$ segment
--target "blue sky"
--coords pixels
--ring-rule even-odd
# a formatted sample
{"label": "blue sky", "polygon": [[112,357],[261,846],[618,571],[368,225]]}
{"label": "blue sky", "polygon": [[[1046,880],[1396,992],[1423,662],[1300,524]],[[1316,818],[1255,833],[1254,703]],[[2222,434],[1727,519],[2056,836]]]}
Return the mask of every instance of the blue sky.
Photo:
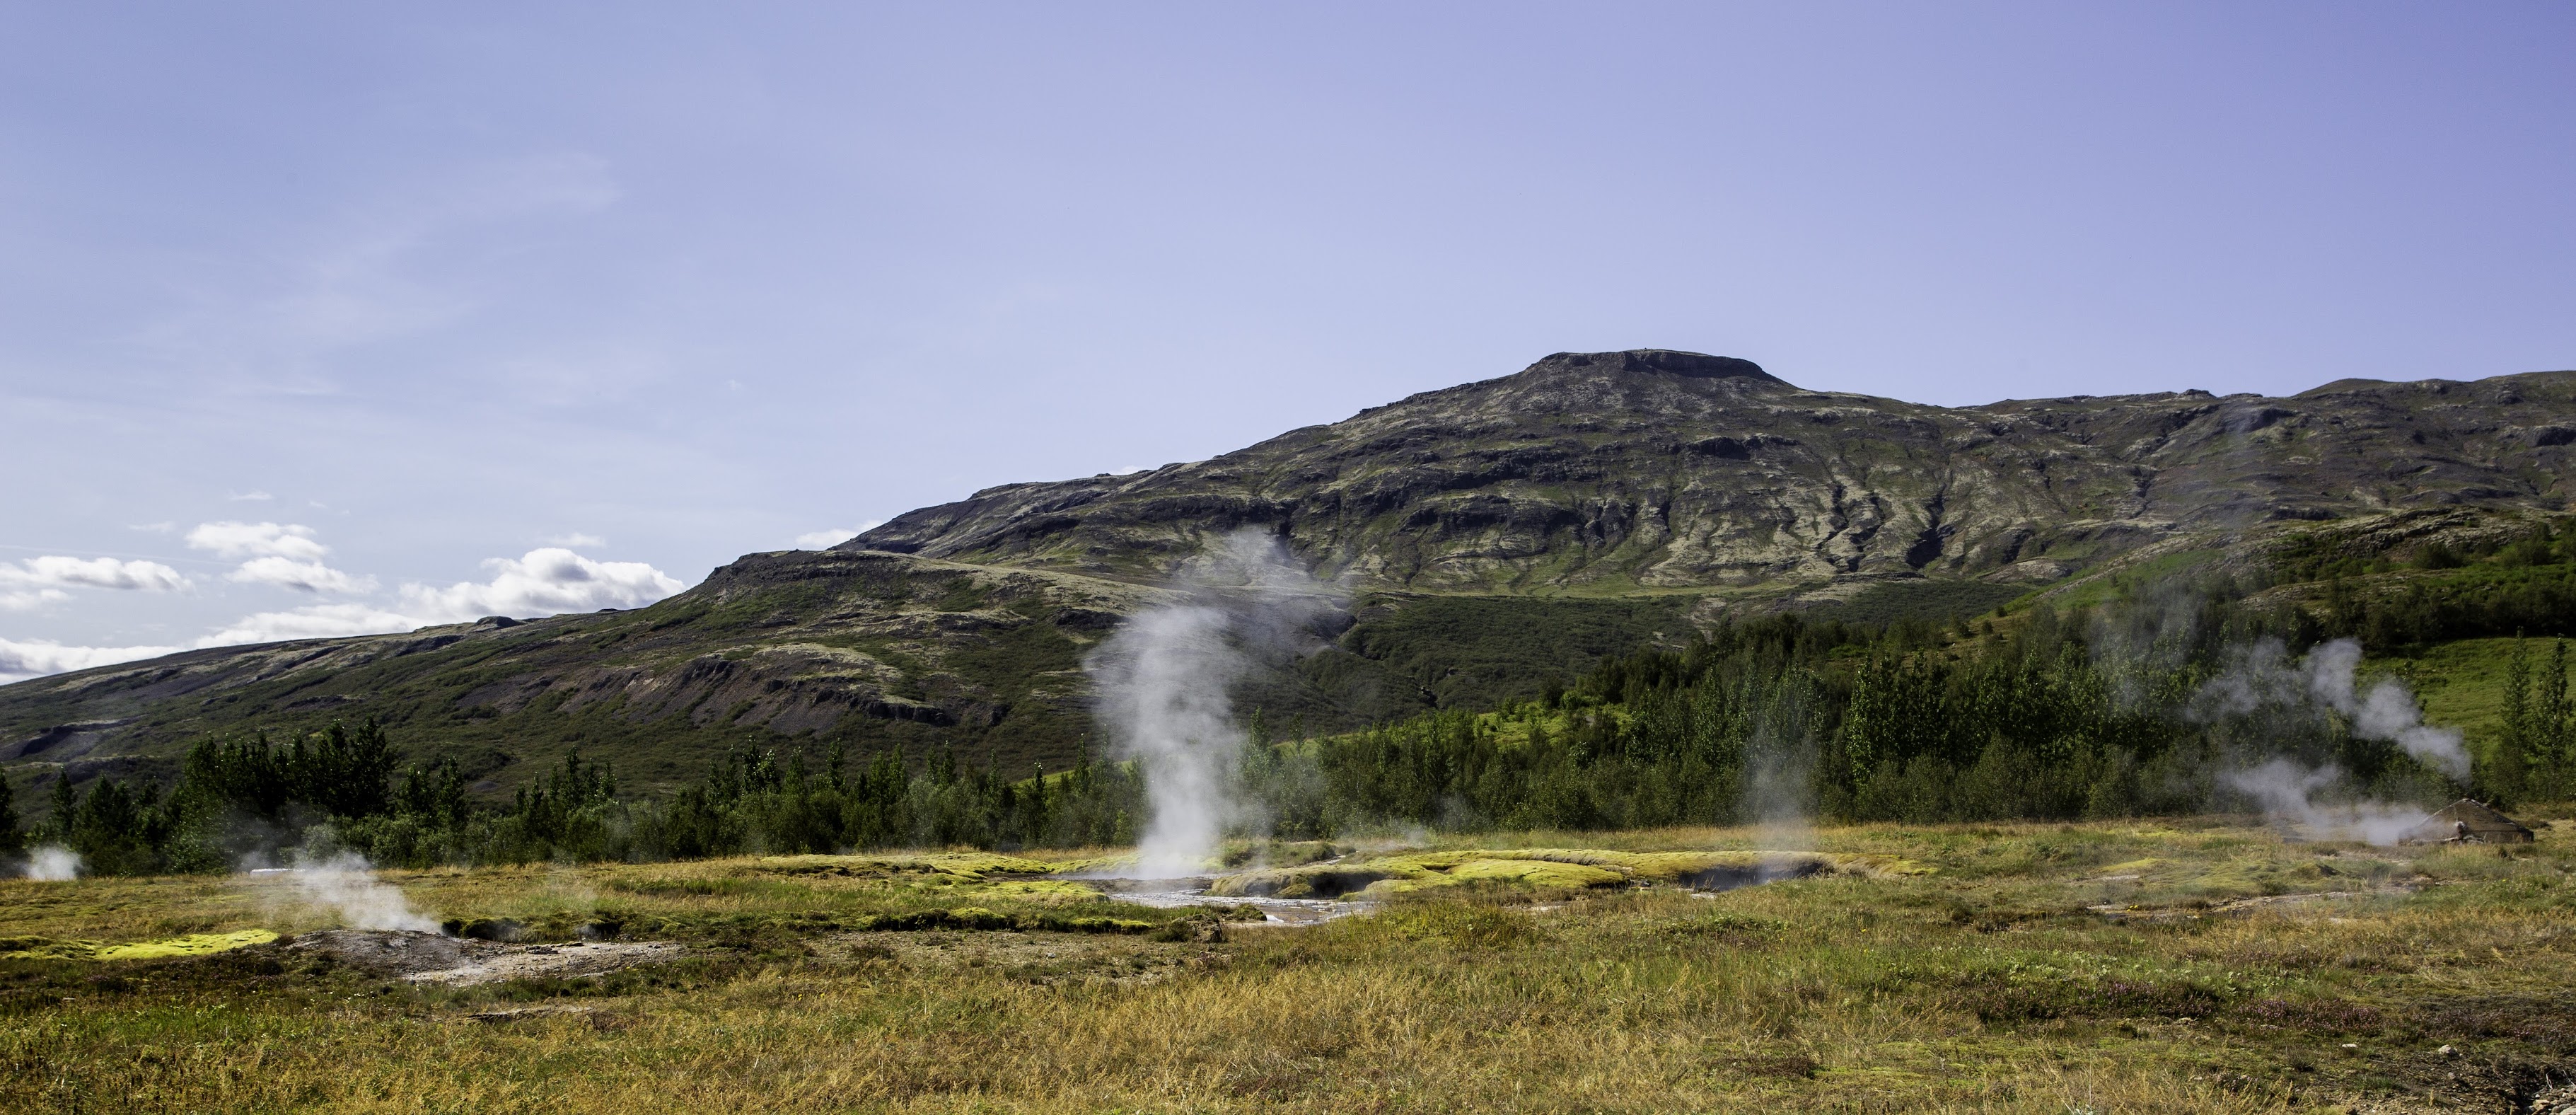
{"label": "blue sky", "polygon": [[791,547],[986,486],[1194,460],[1418,391],[1507,373],[1548,352],[1657,345],[1749,357],[1797,384],[1939,402],[2189,388],[2287,393],[2341,377],[2464,378],[2576,366],[2576,8],[2563,4],[1108,5],[0,5],[0,432],[17,464],[0,497],[0,671],[25,675],[164,648],[648,602],[743,552]]}

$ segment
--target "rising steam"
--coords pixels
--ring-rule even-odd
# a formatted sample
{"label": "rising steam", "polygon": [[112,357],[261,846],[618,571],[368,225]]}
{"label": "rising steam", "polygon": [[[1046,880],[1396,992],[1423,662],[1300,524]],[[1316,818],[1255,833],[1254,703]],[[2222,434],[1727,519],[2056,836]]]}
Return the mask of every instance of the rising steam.
{"label": "rising steam", "polygon": [[2410,755],[2454,779],[2466,780],[2472,766],[2458,730],[2423,725],[2412,693],[2398,679],[2382,678],[2364,694],[2356,691],[2355,672],[2363,651],[2353,639],[2338,639],[2315,647],[2296,667],[2287,663],[2285,649],[2275,640],[2258,644],[2232,671],[2208,683],[2201,694],[2206,707],[2224,716],[2270,711],[2330,710],[2345,719],[2354,737],[2395,743]]}
{"label": "rising steam", "polygon": [[82,865],[82,856],[57,844],[38,848],[31,853],[25,869],[26,878],[39,881],[69,881],[77,878]]}
{"label": "rising steam", "polygon": [[1786,687],[1762,711],[1747,740],[1743,763],[1742,813],[1761,830],[1766,847],[1801,850],[1813,846],[1815,747],[1807,714],[1809,710],[1802,690]]}
{"label": "rising steam", "polygon": [[367,860],[354,852],[342,852],[323,859],[301,859],[297,866],[281,873],[291,883],[301,904],[318,912],[329,911],[344,927],[356,929],[437,932],[441,929],[435,920],[412,910],[402,890],[379,880]]}
{"label": "rising steam", "polygon": [[1248,528],[1219,539],[1183,570],[1175,586],[1181,598],[1139,611],[1085,663],[1100,695],[1099,713],[1121,754],[1138,760],[1144,774],[1148,812],[1132,877],[1173,878],[1203,873],[1227,825],[1242,818],[1246,807],[1229,793],[1243,732],[1235,725],[1230,692],[1262,652],[1293,648],[1322,619],[1343,609],[1344,593],[1311,577],[1276,538]]}
{"label": "rising steam", "polygon": [[2230,788],[2255,800],[2268,818],[2296,826],[2320,839],[2358,840],[2377,845],[2390,845],[2425,819],[2424,809],[2370,801],[2332,803],[2324,798],[2342,780],[2342,772],[2333,766],[2312,767],[2291,759],[2277,758],[2250,769],[2225,774],[2222,781]]}
{"label": "rising steam", "polygon": [[2403,683],[2393,678],[2382,678],[2364,695],[2356,696],[2355,672],[2363,651],[2352,639],[2338,639],[2315,648],[2307,658],[2310,692],[2351,721],[2352,731],[2363,739],[2396,742],[2404,751],[2456,780],[2467,780],[2472,764],[2457,730],[2422,725],[2415,698]]}
{"label": "rising steam", "polygon": [[[2393,743],[2417,761],[2457,782],[2467,780],[2472,764],[2457,730],[2423,725],[2414,697],[2401,681],[2384,677],[2362,693],[2355,683],[2362,648],[2349,638],[2321,644],[2294,664],[2278,641],[2258,643],[2227,673],[2202,687],[2197,710],[2206,719],[2232,718],[2250,722],[2267,742],[2289,746],[2331,728],[2336,720],[2355,738]],[[2366,800],[2329,801],[2346,787],[2345,773],[2332,762],[2281,754],[2220,776],[2224,785],[2256,801],[2270,817],[2301,826],[2321,837],[2391,843],[2424,817],[2421,809]]]}

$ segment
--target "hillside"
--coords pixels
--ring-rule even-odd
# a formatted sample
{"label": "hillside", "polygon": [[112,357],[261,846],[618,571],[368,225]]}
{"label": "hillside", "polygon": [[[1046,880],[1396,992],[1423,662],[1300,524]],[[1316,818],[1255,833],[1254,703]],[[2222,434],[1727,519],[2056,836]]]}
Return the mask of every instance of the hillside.
{"label": "hillside", "polygon": [[2576,451],[2576,372],[2402,384],[2344,380],[2285,400],[2198,392],[1939,407],[1796,388],[1745,360],[1645,350],[1549,356],[1518,374],[1428,393],[1208,460],[1136,474],[1005,486],[903,515],[831,551],[749,554],[684,594],[640,610],[431,628],[406,634],[205,650],[0,686],[0,758],[23,778],[67,764],[77,776],[165,764],[203,732],[303,729],[373,715],[416,755],[457,755],[490,791],[519,783],[572,748],[613,761],[638,789],[694,778],[726,746],[959,748],[970,762],[1063,767],[1089,731],[1081,656],[1210,536],[1248,526],[1280,533],[1300,557],[1355,587],[1332,649],[1270,670],[1241,696],[1277,721],[1344,727],[1438,707],[1489,705],[1644,643],[1677,641],[1727,611],[1800,607],[1861,620],[1966,615],[2036,591],[2071,600],[2106,591],[2111,573],[2212,559],[2260,564],[2322,536],[2364,560],[2434,537],[2472,536],[2565,507],[2568,454]]}

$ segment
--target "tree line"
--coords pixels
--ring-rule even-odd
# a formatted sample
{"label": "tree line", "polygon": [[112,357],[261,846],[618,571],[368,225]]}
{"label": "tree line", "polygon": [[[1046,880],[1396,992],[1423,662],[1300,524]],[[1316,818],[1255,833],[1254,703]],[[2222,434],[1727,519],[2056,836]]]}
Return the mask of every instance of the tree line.
{"label": "tree line", "polygon": [[[2407,554],[2339,555],[2330,550],[2300,553],[2298,541],[2281,564],[2284,576],[2324,582],[2322,607],[2314,617],[2300,616],[2324,637],[2352,637],[2379,651],[2409,650],[2459,638],[2576,635],[2576,521],[2535,524],[2523,533],[2455,544],[2437,539],[2417,545]],[[2394,592],[2370,593],[2348,578],[2408,569],[2439,575],[2410,577]]]}
{"label": "tree line", "polygon": [[2305,704],[2229,708],[2209,696],[2211,685],[2241,671],[2289,671],[2298,651],[2279,639],[2188,655],[2127,653],[2088,615],[2059,620],[2042,610],[2014,638],[1941,649],[1906,649],[1889,639],[1858,643],[1787,617],[1722,628],[1694,648],[1614,659],[1566,691],[1493,714],[1442,712],[1357,733],[1264,750],[1244,764],[1246,784],[1280,832],[1313,838],[1393,823],[1444,829],[1609,829],[1682,824],[1739,824],[1818,817],[1842,821],[2072,820],[2259,808],[2258,795],[2227,776],[2278,758],[2315,774],[2318,800],[2433,805],[2464,792],[2495,799],[2565,795],[2576,767],[2576,711],[2566,695],[2564,661],[2535,668],[2524,744],[2509,738],[2478,757],[2469,780],[2458,781],[2387,740],[2366,737],[2333,711]]}
{"label": "tree line", "polygon": [[856,765],[836,746],[816,768],[800,755],[736,746],[715,761],[705,778],[657,801],[620,795],[614,768],[573,754],[504,803],[477,803],[453,759],[405,766],[383,729],[371,721],[278,742],[260,734],[238,739],[208,738],[190,748],[174,786],[102,776],[77,793],[66,776],[54,780],[49,818],[29,830],[0,783],[0,855],[16,856],[39,844],[68,848],[93,875],[218,871],[275,861],[294,852],[354,850],[387,865],[682,859],[756,852],[787,854],[905,846],[1058,847],[1131,842],[1142,797],[1142,783],[1130,765],[1094,762],[1086,751],[1069,771],[1010,778],[990,766],[972,770],[943,746],[916,772],[890,749]]}
{"label": "tree line", "polygon": [[[2250,584],[2124,584],[2101,607],[2063,612],[2041,602],[2014,616],[1867,627],[1784,615],[1721,623],[1687,647],[1616,656],[1536,699],[1489,712],[1442,710],[1352,733],[1274,739],[1256,711],[1231,772],[1245,832],[1320,839],[1384,829],[1593,829],[1756,822],[1785,817],[1919,821],[2099,818],[2251,807],[2226,772],[2277,757],[2316,773],[2324,797],[2433,804],[2459,792],[2505,800],[2576,795],[2576,711],[2565,644],[2515,651],[2505,679],[2505,730],[2459,781],[2321,707],[2216,701],[2212,692],[2278,675],[2336,631],[2335,613],[2252,606]],[[715,758],[704,778],[654,800],[621,793],[614,769],[574,754],[503,802],[476,801],[453,761],[409,765],[373,722],[275,742],[262,735],[198,742],[172,785],[100,777],[82,795],[58,778],[48,819],[30,830],[0,795],[0,855],[59,843],[100,873],[221,870],[296,848],[354,849],[386,864],[625,860],[953,845],[1005,849],[1129,844],[1143,820],[1144,776],[1132,765],[1083,757],[1067,771],[1010,774],[939,748],[915,764],[890,749],[856,760],[837,746],[820,756],[738,746]]]}

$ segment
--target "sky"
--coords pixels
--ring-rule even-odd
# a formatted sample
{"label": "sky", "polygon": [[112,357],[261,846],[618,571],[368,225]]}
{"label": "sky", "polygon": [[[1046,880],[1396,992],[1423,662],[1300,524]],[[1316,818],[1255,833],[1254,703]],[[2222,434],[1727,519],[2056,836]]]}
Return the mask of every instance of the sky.
{"label": "sky", "polygon": [[2465,378],[2576,367],[2576,7],[2562,3],[1094,4],[0,4],[0,448],[0,680],[199,647],[650,603],[745,552],[827,545],[875,521],[989,486],[1197,460],[1416,392],[1510,373],[1549,353],[1659,346],[1745,357],[1802,386],[1942,403],[2199,388],[2284,394],[2341,378]]}

